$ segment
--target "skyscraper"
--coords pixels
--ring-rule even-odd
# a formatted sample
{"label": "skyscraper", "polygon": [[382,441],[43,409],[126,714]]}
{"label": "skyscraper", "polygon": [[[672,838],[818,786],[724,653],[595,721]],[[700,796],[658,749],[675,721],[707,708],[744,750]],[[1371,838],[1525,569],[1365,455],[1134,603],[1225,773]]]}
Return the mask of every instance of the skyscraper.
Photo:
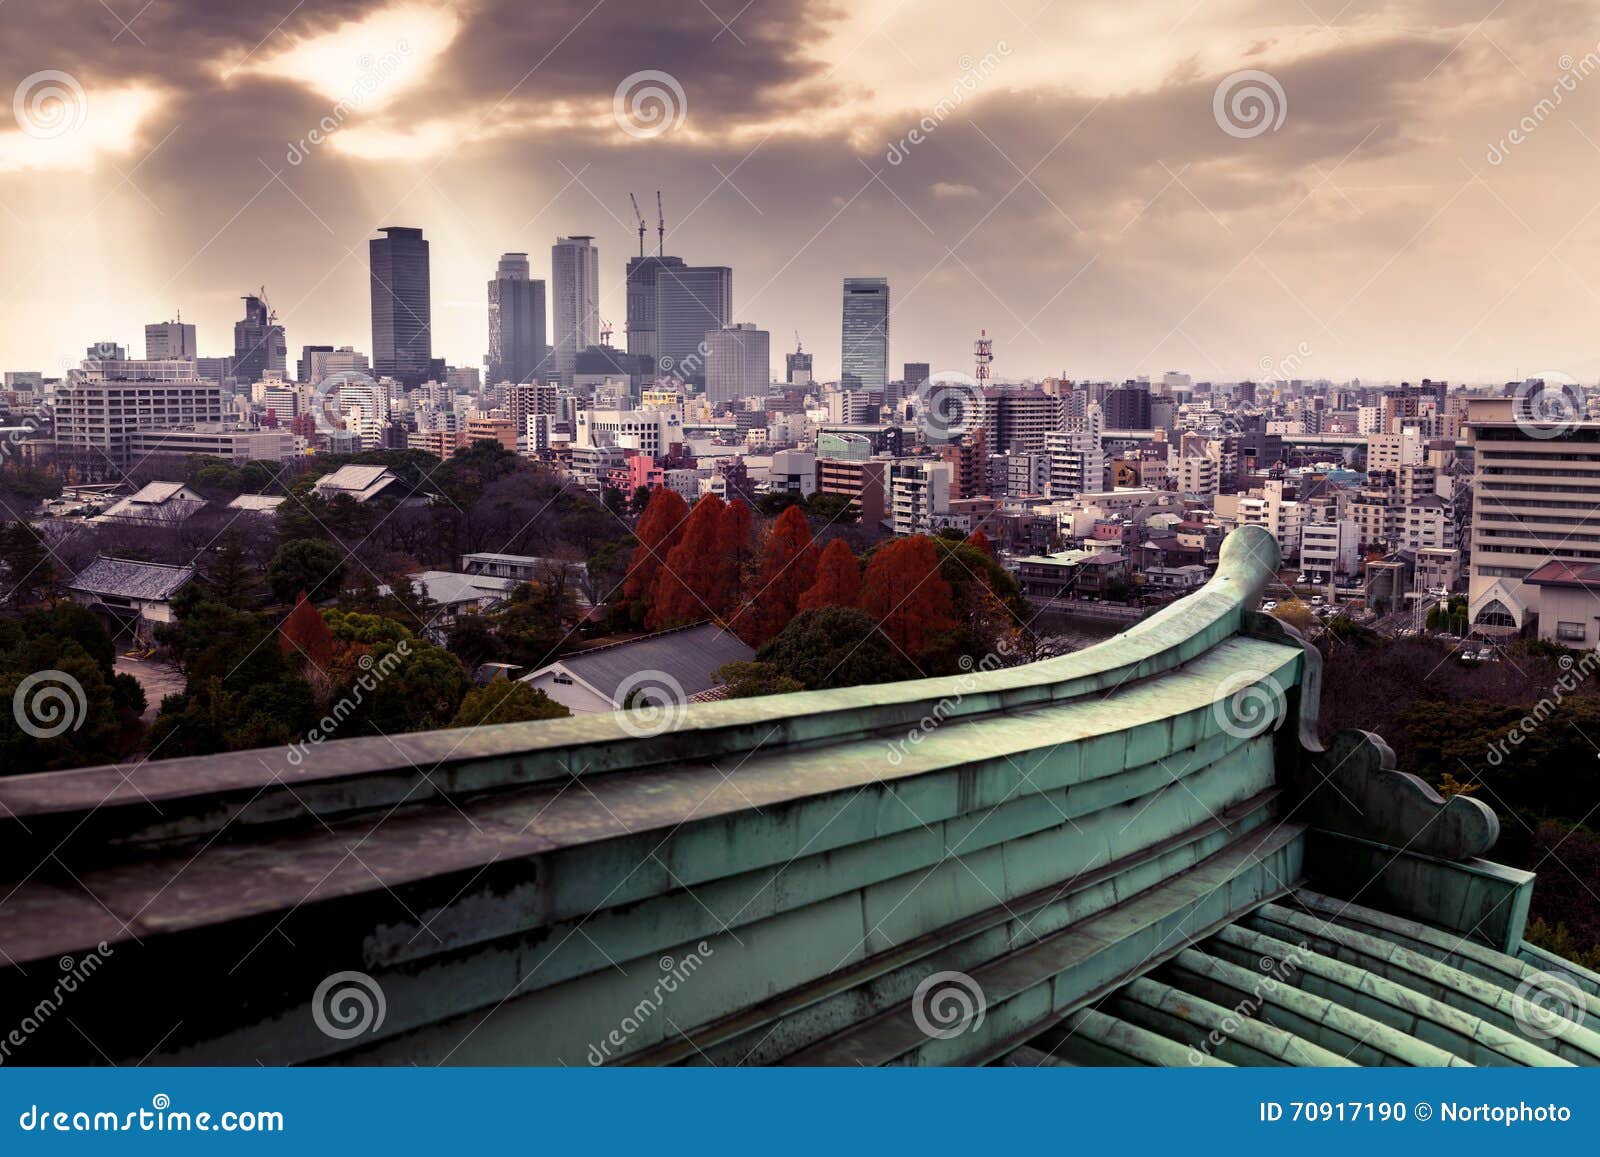
{"label": "skyscraper", "polygon": [[319,379],[313,376],[314,355],[332,353],[335,348],[330,345],[308,345],[302,347],[302,353],[297,363],[296,382],[315,384]]}
{"label": "skyscraper", "polygon": [[657,285],[659,271],[663,268],[683,269],[686,264],[680,257],[641,255],[629,259],[626,275],[626,346],[628,354],[649,356],[653,361],[657,356]]}
{"label": "skyscraper", "polygon": [[179,320],[145,325],[145,359],[150,360],[197,357],[196,330],[195,325],[183,323]]}
{"label": "skyscraper", "polygon": [[553,331],[551,356],[554,369],[563,385],[571,387],[577,352],[598,344],[599,332],[598,250],[590,235],[559,237],[552,248]]}
{"label": "skyscraper", "polygon": [[426,381],[432,368],[430,270],[429,245],[419,228],[386,227],[379,230],[386,236],[369,240],[369,262],[371,273],[371,309],[373,344],[373,368],[376,375],[395,378],[410,389]]}
{"label": "skyscraper", "polygon": [[489,384],[535,380],[546,357],[546,298],[544,280],[530,279],[530,269],[526,253],[507,253],[502,256],[494,279],[488,283],[488,307],[489,337],[486,361]]}
{"label": "skyscraper", "polygon": [[786,383],[792,386],[809,385],[813,383],[813,356],[803,351],[803,348],[797,340],[796,351],[785,355]]}
{"label": "skyscraper", "polygon": [[751,324],[739,324],[707,332],[704,336],[707,349],[705,373],[706,398],[714,408],[752,396],[766,395],[770,386],[770,333]]}
{"label": "skyscraper", "polygon": [[731,322],[732,269],[725,266],[696,267],[681,265],[660,267],[657,272],[656,331],[656,362],[660,373],[696,385],[705,385],[705,355],[702,349],[707,333],[724,329]]}
{"label": "skyscraper", "polygon": [[244,296],[245,317],[235,324],[233,376],[238,383],[250,384],[265,379],[268,371],[284,372],[286,365],[287,346],[283,327],[277,324],[268,303],[259,296]]}
{"label": "skyscraper", "polygon": [[846,389],[883,390],[886,384],[889,355],[889,285],[886,277],[846,278],[843,284],[842,320],[841,387]]}

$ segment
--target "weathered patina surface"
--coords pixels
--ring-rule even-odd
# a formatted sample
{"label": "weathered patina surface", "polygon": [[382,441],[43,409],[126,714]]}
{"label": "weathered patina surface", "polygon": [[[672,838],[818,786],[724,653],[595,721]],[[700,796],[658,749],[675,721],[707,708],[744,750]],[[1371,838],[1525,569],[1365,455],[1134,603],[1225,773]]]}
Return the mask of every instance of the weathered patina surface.
{"label": "weathered patina surface", "polygon": [[[105,965],[73,998],[76,1031],[38,1032],[18,1054],[20,1060],[264,1063],[975,1063],[1032,1056],[1143,1063],[1462,1063],[1590,1059],[1590,1028],[1525,1048],[1484,984],[1514,988],[1551,966],[1521,943],[1531,877],[1481,860],[1498,831],[1488,808],[1397,774],[1382,741],[1360,732],[1317,743],[1318,655],[1254,606],[1279,559],[1270,535],[1247,527],[1228,539],[1217,575],[1205,588],[1104,644],[1060,659],[949,678],[689,706],[673,729],[648,737],[613,715],[322,744],[296,763],[277,750],[0,780],[0,992],[7,1007],[30,1008],[58,959],[108,949]],[[1238,938],[1292,931],[1306,942],[1271,1002],[1217,1049],[1204,1038],[1241,983]],[[356,1035],[329,1034],[314,1004],[318,986],[339,972],[361,972],[383,995],[384,1018]],[[917,988],[935,972],[961,972],[981,994],[982,1017],[951,1036],[927,1030]],[[1379,942],[1439,955],[1441,972],[1398,974]],[[1442,1029],[1417,1035],[1384,1018],[1424,997]]]}

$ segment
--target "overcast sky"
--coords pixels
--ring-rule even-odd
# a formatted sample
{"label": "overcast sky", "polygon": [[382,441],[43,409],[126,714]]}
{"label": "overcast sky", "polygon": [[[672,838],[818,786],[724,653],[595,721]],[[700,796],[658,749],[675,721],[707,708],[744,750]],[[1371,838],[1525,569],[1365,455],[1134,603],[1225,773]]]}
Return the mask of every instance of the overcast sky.
{"label": "overcast sky", "polygon": [[480,366],[486,340],[485,285],[501,252],[526,250],[541,277],[557,234],[593,233],[601,248],[602,311],[623,338],[622,265],[636,249],[631,190],[655,229],[654,190],[665,195],[669,254],[734,268],[734,319],[771,329],[775,359],[800,334],[824,378],[838,374],[841,278],[885,274],[892,284],[891,359],[967,371],[980,327],[994,337],[996,377],[1125,377],[1181,369],[1197,378],[1302,377],[1500,381],[1546,371],[1599,379],[1600,251],[1600,8],[1586,0],[1054,0],[480,0],[437,5],[427,0],[9,0],[0,7],[0,92],[17,88],[10,115],[0,109],[0,368],[59,371],[96,339],[142,346],[142,325],[176,313],[197,324],[202,355],[229,354],[240,296],[264,284],[285,325],[292,359],[304,343],[371,347],[365,242],[380,225],[421,226],[432,244],[434,355]]}

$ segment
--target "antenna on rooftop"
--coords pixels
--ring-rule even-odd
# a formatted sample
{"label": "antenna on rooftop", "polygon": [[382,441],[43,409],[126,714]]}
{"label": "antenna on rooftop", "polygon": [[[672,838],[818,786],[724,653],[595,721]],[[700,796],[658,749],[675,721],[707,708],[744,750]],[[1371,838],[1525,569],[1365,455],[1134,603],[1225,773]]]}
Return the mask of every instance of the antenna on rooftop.
{"label": "antenna on rooftop", "polygon": [[662,199],[660,190],[656,190],[656,196],[658,207],[658,256],[664,256],[664,234],[665,230],[664,219],[664,211],[662,207]]}

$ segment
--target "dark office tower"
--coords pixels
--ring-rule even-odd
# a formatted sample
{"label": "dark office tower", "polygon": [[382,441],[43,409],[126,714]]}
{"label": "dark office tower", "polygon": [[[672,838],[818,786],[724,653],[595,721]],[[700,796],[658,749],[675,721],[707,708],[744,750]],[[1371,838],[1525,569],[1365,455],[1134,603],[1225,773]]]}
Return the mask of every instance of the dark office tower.
{"label": "dark office tower", "polygon": [[903,378],[905,385],[909,391],[914,391],[918,385],[928,380],[930,376],[930,363],[904,363]]}
{"label": "dark office tower", "polygon": [[843,286],[842,324],[841,388],[882,391],[886,385],[889,348],[889,287],[887,278],[845,278]]}
{"label": "dark office tower", "polygon": [[386,236],[369,240],[369,262],[371,273],[371,309],[373,348],[372,369],[377,377],[391,377],[412,389],[427,380],[432,369],[430,271],[429,245],[418,228],[386,227],[380,230]]}
{"label": "dark office tower", "polygon": [[814,383],[813,368],[813,355],[797,347],[796,351],[785,355],[786,371],[786,384],[793,386],[804,386]]}
{"label": "dark office tower", "polygon": [[315,380],[312,376],[315,372],[313,354],[322,353],[330,353],[334,352],[334,347],[321,345],[307,345],[302,348],[302,353],[297,364],[296,382],[315,384]]}
{"label": "dark office tower", "polygon": [[1151,428],[1151,398],[1148,383],[1128,380],[1120,387],[1109,389],[1105,392],[1103,405],[1105,428],[1109,430],[1146,430]]}
{"label": "dark office tower", "polygon": [[629,354],[647,356],[654,359],[658,356],[657,337],[657,284],[659,271],[664,268],[683,269],[686,263],[680,258],[669,256],[641,256],[630,258],[626,271],[626,349]]}
{"label": "dark office tower", "polygon": [[705,382],[706,333],[727,328],[731,319],[732,272],[730,267],[661,266],[657,272],[656,337],[658,374],[677,378],[686,383],[703,387]]}
{"label": "dark office tower", "polygon": [[486,363],[489,383],[535,381],[545,356],[546,313],[545,282],[530,278],[530,267],[525,253],[507,253],[500,259],[495,278],[488,283],[488,308],[489,336]]}
{"label": "dark office tower", "polygon": [[248,385],[265,379],[267,371],[283,372],[286,367],[287,346],[283,326],[276,324],[276,316],[262,297],[245,296],[245,317],[234,326],[235,347],[233,375],[238,383]]}

